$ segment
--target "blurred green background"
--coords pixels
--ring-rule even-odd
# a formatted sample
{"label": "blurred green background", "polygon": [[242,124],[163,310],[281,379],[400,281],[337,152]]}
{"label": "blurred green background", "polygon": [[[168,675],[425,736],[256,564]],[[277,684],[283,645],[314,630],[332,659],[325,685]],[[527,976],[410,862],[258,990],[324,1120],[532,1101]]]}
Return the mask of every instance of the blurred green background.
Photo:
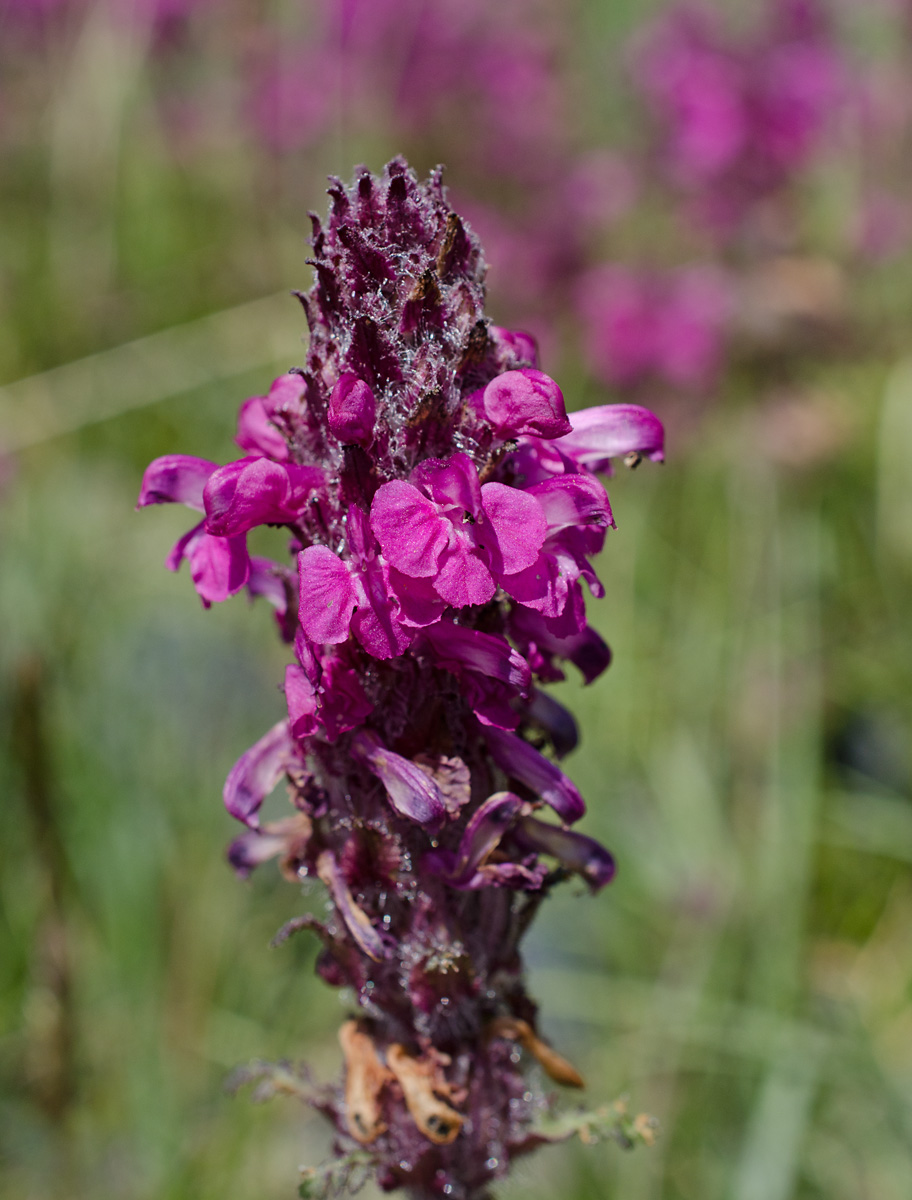
{"label": "blurred green background", "polygon": [[[312,978],[315,945],[304,935],[272,951],[268,939],[302,903],[269,867],[243,885],[231,876],[221,848],[236,833],[219,800],[228,767],[284,710],[278,684],[286,657],[267,609],[236,600],[203,612],[187,578],[161,569],[166,552],[188,523],[182,511],[133,512],[142,467],[163,452],[231,459],[236,406],[302,357],[303,318],[288,289],[308,286],[306,209],[323,207],[324,176],[407,149],[419,171],[448,156],[446,144],[340,114],[327,135],[295,154],[271,155],[233,115],[239,38],[251,36],[250,5],[201,6],[180,39],[91,3],[24,29],[2,5],[5,71],[0,112],[0,445],[0,922],[0,1195],[18,1200],[266,1200],[294,1194],[297,1165],[319,1161],[328,1145],[320,1120],[288,1099],[260,1107],[222,1092],[229,1070],[252,1057],[307,1059],[320,1079],[338,1071],[335,1031],[349,1002]],[[555,692],[580,718],[583,745],[567,766],[590,802],[584,828],[613,848],[619,878],[594,900],[569,886],[546,907],[527,944],[531,990],[541,1000],[544,1032],[585,1071],[592,1106],[625,1094],[663,1126],[657,1146],[628,1155],[611,1145],[564,1144],[519,1165],[501,1197],[649,1200],[907,1200],[912,1190],[912,737],[912,297],[908,257],[849,276],[845,336],[804,344],[773,361],[734,361],[712,404],[658,407],[672,430],[666,465],[622,473],[608,486],[618,524],[599,566],[608,594],[589,614],[616,652],[610,672],[587,690],[571,679]],[[613,142],[629,135],[626,111],[603,77],[645,11],[630,0],[591,0],[567,10],[563,56],[580,94],[601,87],[585,137]],[[618,398],[588,376],[562,333],[544,361],[574,408]],[[204,110],[204,135],[175,143],[171,109],[191,99]],[[838,162],[817,196],[844,189],[853,164]],[[825,247],[825,209],[810,203],[811,245]],[[299,19],[292,4],[256,13],[280,24]]]}

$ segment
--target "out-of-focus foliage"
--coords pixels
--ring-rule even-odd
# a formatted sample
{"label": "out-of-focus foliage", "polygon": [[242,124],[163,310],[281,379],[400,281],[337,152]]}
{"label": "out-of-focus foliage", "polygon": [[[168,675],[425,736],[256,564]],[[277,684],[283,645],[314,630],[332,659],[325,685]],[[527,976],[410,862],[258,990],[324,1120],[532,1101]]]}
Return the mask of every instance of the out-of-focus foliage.
{"label": "out-of-focus foliage", "polygon": [[[270,613],[237,600],[203,613],[188,583],[160,566],[183,525],[180,512],[132,513],[142,465],[175,448],[216,460],[229,456],[236,404],[300,358],[303,321],[283,290],[306,285],[306,209],[322,207],[323,176],[405,151],[420,170],[445,160],[454,193],[489,244],[494,316],[533,327],[572,407],[632,397],[657,409],[673,431],[665,468],[611,484],[617,524],[601,566],[608,598],[589,610],[616,653],[608,676],[571,700],[585,738],[569,769],[590,801],[589,829],[617,853],[619,878],[597,901],[557,900],[528,948],[551,1039],[585,1069],[592,1107],[624,1093],[663,1124],[657,1146],[626,1157],[615,1144],[545,1151],[502,1190],[506,1197],[906,1200],[912,1169],[912,805],[912,633],[912,338],[909,331],[909,11],[898,1],[816,8],[803,4],[717,6],[684,30],[669,6],[583,0],[574,5],[330,0],[269,5],[155,0],[1,0],[0,46],[0,442],[12,452],[0,461],[0,790],[1,1194],[21,1200],[287,1196],[294,1166],[323,1156],[320,1122],[288,1100],[260,1109],[220,1091],[227,1072],[250,1057],[308,1059],[317,1077],[335,1072],[341,1005],[314,977],[306,933],[271,951],[268,938],[292,914],[269,872],[243,886],[232,879],[219,849],[234,834],[218,800],[227,767],[283,708]],[[788,76],[813,119],[774,171],[737,142],[770,82]],[[694,139],[713,153],[681,159]],[[775,33],[785,11],[802,27]],[[322,907],[317,885],[301,907]]]}

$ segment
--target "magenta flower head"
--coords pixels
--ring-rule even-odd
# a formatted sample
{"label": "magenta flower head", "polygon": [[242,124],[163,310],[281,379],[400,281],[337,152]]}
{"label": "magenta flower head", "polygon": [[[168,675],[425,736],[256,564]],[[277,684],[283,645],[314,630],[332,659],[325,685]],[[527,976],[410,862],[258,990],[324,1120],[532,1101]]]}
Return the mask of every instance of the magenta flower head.
{"label": "magenta flower head", "polygon": [[[246,830],[229,848],[230,861],[242,876],[274,856],[286,878],[321,880],[331,906],[327,921],[298,917],[288,928],[311,928],[322,942],[317,971],[330,985],[351,988],[353,1015],[342,1025],[343,1078],[311,1098],[335,1126],[338,1155],[369,1163],[384,1191],[405,1187],[415,1196],[480,1200],[514,1157],[549,1139],[541,1122],[549,1104],[528,1065],[536,1060],[560,1084],[580,1084],[578,1073],[536,1032],[536,1007],[525,991],[519,943],[540,902],[558,882],[575,875],[595,892],[614,875],[611,853],[572,826],[584,815],[583,798],[555,761],[577,742],[573,718],[538,686],[562,676],[562,662],[574,662],[588,683],[608,665],[608,647],[586,624],[582,585],[602,593],[591,563],[615,520],[597,476],[615,456],[662,458],[662,425],[637,405],[606,406],[568,415],[559,386],[538,368],[531,338],[494,327],[484,316],[484,258],[474,234],[448,206],[438,170],[423,185],[398,158],[377,178],[362,168],[349,188],[333,180],[328,222],[313,218],[315,285],[301,297],[311,335],[306,363],[242,406],[237,441],[246,454],[228,465],[178,455],[159,459],[146,470],[139,505],[176,501],[198,511],[199,521],[168,556],[173,570],[185,559],[204,605],[245,589],[271,601],[290,654],[284,682],[288,714],[238,759],[225,784],[224,803]],[[246,533],[263,524],[287,528],[294,567],[249,556]],[[281,821],[260,823],[262,801],[284,780],[293,812]]]}

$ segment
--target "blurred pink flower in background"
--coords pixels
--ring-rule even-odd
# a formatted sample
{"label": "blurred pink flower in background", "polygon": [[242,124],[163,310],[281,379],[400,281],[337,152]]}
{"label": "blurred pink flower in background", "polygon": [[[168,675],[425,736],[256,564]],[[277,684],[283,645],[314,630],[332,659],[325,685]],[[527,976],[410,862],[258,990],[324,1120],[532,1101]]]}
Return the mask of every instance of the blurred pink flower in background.
{"label": "blurred pink flower in background", "polygon": [[604,381],[619,388],[631,388],[650,380],[686,390],[699,390],[711,387],[722,365],[727,327],[733,304],[733,292],[722,269],[706,265],[690,265],[667,272],[641,270],[612,263],[592,270],[581,282],[576,303],[584,331],[584,349],[589,367]]}
{"label": "blurred pink flower in background", "polygon": [[668,13],[648,32],[635,57],[635,79],[651,106],[657,126],[659,168],[671,184],[688,194],[697,220],[723,238],[736,232],[758,202],[782,188],[822,148],[836,106],[845,94],[848,79],[842,53],[834,39],[824,7],[814,0],[779,0],[771,6],[766,25],[742,37],[727,32],[717,11],[685,4]]}

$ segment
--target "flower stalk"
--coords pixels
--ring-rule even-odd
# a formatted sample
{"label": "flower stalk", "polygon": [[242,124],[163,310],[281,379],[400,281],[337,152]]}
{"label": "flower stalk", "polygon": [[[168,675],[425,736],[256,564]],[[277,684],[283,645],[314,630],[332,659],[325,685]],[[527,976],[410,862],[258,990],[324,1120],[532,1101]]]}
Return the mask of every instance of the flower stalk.
{"label": "flower stalk", "polygon": [[[229,860],[241,876],[275,856],[286,879],[320,879],[332,907],[327,921],[295,917],[279,935],[309,928],[322,940],[316,971],[330,986],[350,988],[352,1015],[340,1027],[343,1079],[311,1098],[335,1126],[337,1159],[371,1169],[383,1190],[406,1189],[414,1196],[482,1200],[513,1159],[549,1139],[541,1124],[551,1105],[537,1080],[537,1067],[562,1086],[581,1086],[578,1071],[542,1039],[523,977],[520,942],[541,901],[558,882],[577,874],[595,892],[613,878],[614,862],[607,849],[572,827],[586,811],[581,795],[555,762],[577,742],[574,718],[538,686],[560,678],[567,660],[591,683],[611,660],[607,646],[586,623],[582,585],[603,594],[591,563],[615,522],[601,481],[613,457],[662,459],[662,425],[636,405],[603,406],[568,416],[559,386],[539,369],[531,338],[493,326],[484,316],[484,257],[476,237],[448,204],[438,170],[424,184],[397,158],[379,178],[361,168],[350,188],[332,180],[328,221],[313,217],[314,286],[300,297],[311,334],[306,362],[241,407],[237,440],[245,456],[225,466],[176,454],[154,461],[146,471],[138,504],[183,502],[202,516],[167,559],[172,570],[185,561],[205,605],[243,591],[269,599],[291,659],[284,675],[288,714],[240,758],[225,783],[225,804],[246,829],[229,847]],[[293,567],[249,555],[246,534],[261,524],[287,528]],[[262,801],[284,779],[293,812],[287,819],[260,823]]]}

